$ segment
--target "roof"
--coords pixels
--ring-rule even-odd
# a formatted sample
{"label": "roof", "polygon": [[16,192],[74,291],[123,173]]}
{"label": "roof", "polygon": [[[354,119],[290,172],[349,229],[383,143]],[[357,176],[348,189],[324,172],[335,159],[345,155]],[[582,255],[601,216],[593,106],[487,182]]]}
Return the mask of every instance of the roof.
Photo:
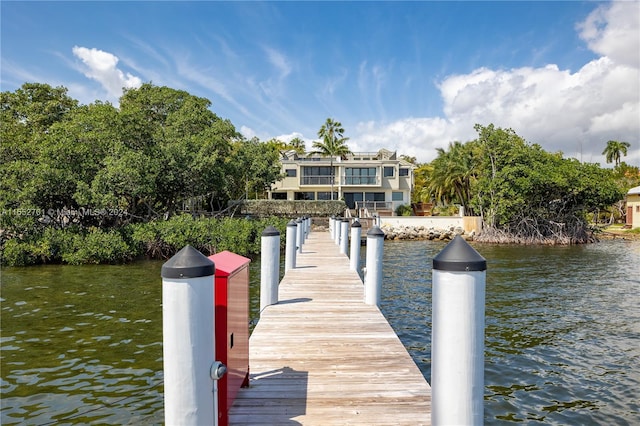
{"label": "roof", "polygon": [[636,186],[636,187],[630,189],[627,193],[629,195],[640,195],[640,186]]}

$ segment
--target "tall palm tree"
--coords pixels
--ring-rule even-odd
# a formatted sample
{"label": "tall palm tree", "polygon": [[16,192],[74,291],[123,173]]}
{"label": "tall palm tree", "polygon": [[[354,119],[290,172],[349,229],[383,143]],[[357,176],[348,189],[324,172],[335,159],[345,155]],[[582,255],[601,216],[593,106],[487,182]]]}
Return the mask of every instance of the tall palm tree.
{"label": "tall palm tree", "polygon": [[622,153],[625,157],[628,151],[627,151],[630,146],[629,142],[621,142],[613,140],[609,140],[602,154],[606,156],[606,162],[609,163],[614,162],[617,167],[620,163]]}
{"label": "tall palm tree", "polygon": [[287,145],[290,149],[293,149],[296,153],[301,155],[305,153],[306,149],[304,140],[298,137],[294,137]]}
{"label": "tall palm tree", "polygon": [[318,132],[318,135],[321,139],[321,141],[314,141],[312,147],[314,150],[309,154],[318,154],[330,157],[331,181],[331,199],[332,201],[334,192],[333,190],[335,178],[334,179],[335,172],[333,166],[334,157],[342,157],[348,154],[352,154],[346,143],[349,138],[343,136],[344,132],[344,129],[341,123],[328,117],[326,121],[322,126]]}
{"label": "tall palm tree", "polygon": [[470,212],[471,190],[476,179],[478,163],[478,158],[475,152],[475,147],[473,143],[469,142],[464,144],[460,142],[456,141],[449,144],[448,150],[437,148],[438,156],[433,160],[431,164],[433,168],[427,185],[427,189],[434,197],[437,201],[446,205],[453,202],[457,202],[464,206],[465,210]]}

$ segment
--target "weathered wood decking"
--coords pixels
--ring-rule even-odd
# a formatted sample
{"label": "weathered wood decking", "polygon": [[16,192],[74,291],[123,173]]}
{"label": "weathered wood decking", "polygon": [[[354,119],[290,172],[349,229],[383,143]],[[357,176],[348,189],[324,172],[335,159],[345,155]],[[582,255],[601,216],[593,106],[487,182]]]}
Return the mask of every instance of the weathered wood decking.
{"label": "weathered wood decking", "polygon": [[275,425],[430,425],[431,389],[414,362],[378,308],[364,304],[363,285],[357,273],[350,270],[348,257],[339,253],[339,247],[332,241],[328,232],[312,232],[303,246],[303,253],[298,255],[296,268],[287,272],[279,287],[279,303],[265,308],[250,339],[250,388],[241,389],[230,412],[230,425],[270,424]]}

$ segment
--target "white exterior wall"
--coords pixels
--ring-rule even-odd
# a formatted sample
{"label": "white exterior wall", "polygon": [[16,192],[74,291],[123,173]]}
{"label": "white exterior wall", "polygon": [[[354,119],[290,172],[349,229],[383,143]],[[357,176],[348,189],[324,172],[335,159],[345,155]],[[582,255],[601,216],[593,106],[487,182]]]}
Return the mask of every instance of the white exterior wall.
{"label": "white exterior wall", "polygon": [[[333,190],[338,193],[338,199],[342,199],[344,192],[383,192],[385,196],[385,202],[390,203],[394,210],[400,205],[410,203],[413,186],[413,165],[402,160],[395,159],[395,154],[382,149],[379,153],[355,153],[346,160],[337,159],[332,163],[336,173]],[[287,192],[287,200],[295,200],[295,192],[331,192],[331,185],[300,185],[302,174],[302,168],[306,166],[315,166],[328,167],[332,164],[329,159],[322,159],[318,161],[310,161],[291,159],[282,159],[282,173],[285,174],[287,169],[296,169],[296,177],[286,177],[274,184],[271,192]],[[365,168],[367,167],[376,167],[376,184],[362,185],[345,185],[345,168]],[[384,177],[384,167],[394,167],[394,176]],[[393,201],[392,192],[403,192],[403,201]],[[400,168],[409,168],[408,176],[400,176]],[[378,154],[384,158],[375,160],[361,158],[371,158]]]}

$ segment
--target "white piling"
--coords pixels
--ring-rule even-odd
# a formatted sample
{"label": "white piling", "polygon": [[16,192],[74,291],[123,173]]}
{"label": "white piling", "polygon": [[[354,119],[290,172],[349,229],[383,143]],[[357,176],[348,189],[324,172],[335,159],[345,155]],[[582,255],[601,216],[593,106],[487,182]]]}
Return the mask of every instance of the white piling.
{"label": "white piling", "polygon": [[343,218],[341,224],[341,229],[340,236],[341,234],[340,245],[340,253],[346,255],[348,252],[349,238],[348,234],[349,232],[349,220],[345,218]]}
{"label": "white piling", "polygon": [[383,256],[384,232],[378,226],[374,226],[367,232],[366,253],[366,270],[364,286],[365,297],[364,298],[366,304],[379,306],[381,300],[382,284],[382,268]]}
{"label": "white piling", "polygon": [[360,222],[356,220],[351,226],[351,234],[350,257],[350,269],[357,271],[359,266],[360,260],[361,235],[362,229]]}
{"label": "white piling", "polygon": [[483,406],[484,384],[484,326],[486,271],[486,260],[461,237],[457,236],[437,255],[433,258],[432,285],[432,350],[431,361],[432,415],[431,421],[434,426],[455,424],[482,425],[484,413]]}
{"label": "white piling", "polygon": [[334,220],[334,240],[335,244],[339,246],[340,241],[341,223],[341,218],[337,217]]}
{"label": "white piling", "polygon": [[296,243],[297,231],[297,226],[295,221],[291,220],[287,225],[286,229],[285,254],[285,272],[292,269],[296,268],[296,255],[297,247]]}
{"label": "white piling", "polygon": [[302,219],[299,218],[296,220],[297,228],[296,240],[297,244],[297,253],[302,253],[303,246],[304,242],[304,238],[303,234],[304,234]]}
{"label": "white piling", "polygon": [[215,264],[192,246],[185,246],[161,267],[162,285],[163,349],[165,424],[194,425],[217,425],[218,416],[217,393],[217,381],[224,373],[224,366],[215,362],[214,321],[215,316],[214,289]]}
{"label": "white piling", "polygon": [[308,216],[306,216],[302,219],[304,219],[304,228],[305,232],[304,236],[305,242],[307,238],[308,239],[310,231],[310,217]]}
{"label": "white piling", "polygon": [[329,219],[329,226],[330,236],[333,241],[335,238],[335,225],[334,227],[335,217],[333,216],[332,215]]}
{"label": "white piling", "polygon": [[260,280],[261,284],[260,291],[260,312],[268,306],[278,303],[278,294],[279,274],[280,262],[279,258],[280,252],[280,233],[274,226],[268,226],[263,232],[261,238],[261,275]]}

